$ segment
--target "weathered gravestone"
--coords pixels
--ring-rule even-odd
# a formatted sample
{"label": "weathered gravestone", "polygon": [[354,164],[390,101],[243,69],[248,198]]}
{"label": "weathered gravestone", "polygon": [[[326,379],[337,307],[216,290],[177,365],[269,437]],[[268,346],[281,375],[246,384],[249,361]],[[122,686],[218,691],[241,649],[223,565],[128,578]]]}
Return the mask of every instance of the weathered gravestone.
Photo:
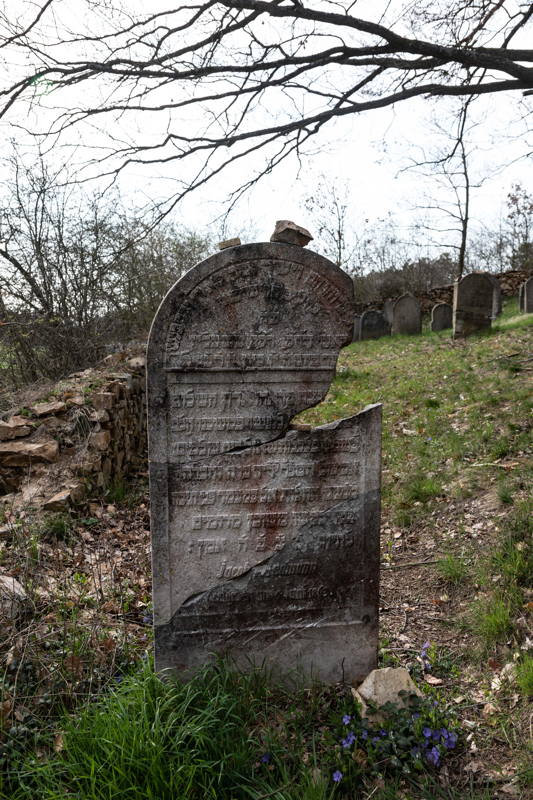
{"label": "weathered gravestone", "polygon": [[431,314],[431,331],[435,332],[447,329],[452,328],[453,316],[452,307],[446,303],[440,303],[433,306]]}
{"label": "weathered gravestone", "polygon": [[407,292],[396,300],[393,307],[393,311],[392,334],[419,334],[421,331],[421,307],[416,298]]}
{"label": "weathered gravestone", "polygon": [[454,338],[467,336],[477,331],[490,329],[493,306],[493,285],[487,275],[482,273],[471,273],[454,283],[453,318],[453,334]]}
{"label": "weathered gravestone", "polygon": [[350,343],[353,335],[353,283],[347,275],[326,259],[293,245],[266,242],[227,249],[196,266],[174,285],[164,300],[153,323],[148,348],[148,406],[156,668],[187,672],[209,660],[213,653],[228,654],[242,667],[265,663],[283,673],[296,669],[325,681],[358,681],[375,666],[377,653],[379,549],[380,405],[370,406],[355,416],[313,429],[290,429],[291,417],[319,402],[329,390],[340,348]]}
{"label": "weathered gravestone", "polygon": [[525,282],[523,282],[519,287],[518,302],[519,310],[520,312],[524,312],[524,306],[525,286]]}
{"label": "weathered gravestone", "polygon": [[525,313],[533,313],[533,276],[532,276],[522,284],[520,288],[520,310]]}
{"label": "weathered gravestone", "polygon": [[361,317],[360,330],[360,340],[376,339],[390,335],[391,329],[382,312],[373,308],[364,312]]}
{"label": "weathered gravestone", "polygon": [[361,336],[361,315],[354,315],[353,332],[353,337],[352,341],[355,342],[360,340]]}
{"label": "weathered gravestone", "polygon": [[499,280],[493,275],[486,273],[487,276],[491,282],[493,287],[492,320],[496,319],[500,315],[502,311],[502,295],[501,286]]}
{"label": "weathered gravestone", "polygon": [[389,298],[384,303],[382,312],[387,322],[392,326],[393,320],[394,300]]}

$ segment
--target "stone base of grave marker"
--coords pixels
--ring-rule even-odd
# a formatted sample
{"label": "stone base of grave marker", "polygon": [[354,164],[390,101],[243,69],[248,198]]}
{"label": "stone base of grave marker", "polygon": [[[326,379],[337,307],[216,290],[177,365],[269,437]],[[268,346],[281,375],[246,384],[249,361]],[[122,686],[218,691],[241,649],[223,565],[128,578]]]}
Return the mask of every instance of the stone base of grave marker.
{"label": "stone base of grave marker", "polygon": [[[171,582],[180,587],[178,604],[170,620],[155,627],[157,669],[190,670],[207,662],[214,653],[228,655],[241,667],[264,664],[284,675],[296,670],[325,682],[361,680],[375,665],[377,654],[380,486],[380,406],[371,406],[356,416],[307,431],[292,430],[282,439],[191,465],[173,468],[171,480],[175,505],[169,524],[194,532],[197,527],[207,532],[190,539],[187,547],[170,548]],[[213,476],[206,497],[203,492],[206,472]]]}

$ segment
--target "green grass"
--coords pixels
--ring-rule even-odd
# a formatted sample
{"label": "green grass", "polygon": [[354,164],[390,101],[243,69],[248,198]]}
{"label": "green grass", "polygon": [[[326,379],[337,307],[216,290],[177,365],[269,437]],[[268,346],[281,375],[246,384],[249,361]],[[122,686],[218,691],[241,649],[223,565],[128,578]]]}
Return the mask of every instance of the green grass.
{"label": "green grass", "polygon": [[453,586],[457,586],[465,581],[469,574],[469,568],[465,561],[461,558],[453,554],[448,554],[437,561],[436,568],[438,573],[443,580]]}
{"label": "green grass", "polygon": [[529,654],[525,654],[522,660],[517,665],[517,684],[522,694],[528,697],[533,697],[533,655]]}

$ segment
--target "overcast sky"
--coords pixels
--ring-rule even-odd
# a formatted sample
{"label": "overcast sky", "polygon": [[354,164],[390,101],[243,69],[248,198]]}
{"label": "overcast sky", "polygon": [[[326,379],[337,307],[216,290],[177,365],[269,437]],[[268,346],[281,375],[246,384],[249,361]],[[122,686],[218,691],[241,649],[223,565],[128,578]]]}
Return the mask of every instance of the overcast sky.
{"label": "overcast sky", "polygon": [[[446,130],[453,101],[431,101],[420,98],[398,104],[393,108],[370,112],[329,123],[311,143],[300,163],[294,158],[283,162],[273,174],[265,178],[240,202],[227,221],[226,235],[237,235],[251,224],[258,240],[268,239],[276,219],[287,218],[313,228],[313,222],[304,206],[305,197],[316,195],[318,185],[325,182],[347,197],[354,228],[359,232],[379,219],[392,214],[406,240],[412,240],[414,228],[428,216],[423,207],[429,204],[442,205],[451,199],[434,180],[405,169],[411,161],[431,156],[438,145],[446,143],[446,136],[437,134],[431,121],[434,116]],[[473,120],[481,123],[470,134],[471,172],[475,183],[484,178],[484,184],[473,191],[472,215],[478,224],[495,225],[504,208],[506,193],[517,180],[533,192],[533,163],[523,155],[533,149],[533,137],[515,109],[520,97],[500,94],[478,98],[473,104]],[[261,168],[261,154],[257,162],[236,166],[184,201],[176,217],[189,227],[202,229],[209,225],[218,232],[221,224],[213,222],[228,209],[229,192],[250,178],[253,168]],[[123,197],[137,204],[166,195],[182,175],[183,167],[179,164],[168,164],[163,168],[130,168],[122,174],[120,186]],[[30,143],[21,130],[12,127],[15,122],[43,130],[49,120],[42,108],[28,117],[21,104],[1,125],[4,155],[9,152],[8,138],[15,135],[21,152],[30,152]],[[160,120],[144,115],[117,123],[112,135],[134,138],[160,134]],[[71,24],[79,27],[88,21],[76,19],[86,5],[76,0],[63,0],[59,7]],[[428,252],[434,252],[435,239],[439,250],[458,240],[451,234],[422,234],[421,239],[427,242]],[[94,128],[85,127],[71,140],[98,146],[103,139]],[[27,0],[7,0],[6,13],[19,14]],[[358,14],[363,17],[366,9],[375,9],[377,0],[358,2]],[[75,162],[81,153],[56,149],[49,157],[62,159],[67,151]],[[137,0],[123,0],[123,5],[133,10],[147,5]],[[393,1],[388,4],[390,15],[404,3]],[[531,36],[516,41],[515,46],[530,44]],[[68,94],[60,97],[62,105],[69,107]],[[158,0],[149,9],[166,5]],[[195,121],[189,116],[183,124],[191,124]],[[97,91],[83,84],[83,91]]]}

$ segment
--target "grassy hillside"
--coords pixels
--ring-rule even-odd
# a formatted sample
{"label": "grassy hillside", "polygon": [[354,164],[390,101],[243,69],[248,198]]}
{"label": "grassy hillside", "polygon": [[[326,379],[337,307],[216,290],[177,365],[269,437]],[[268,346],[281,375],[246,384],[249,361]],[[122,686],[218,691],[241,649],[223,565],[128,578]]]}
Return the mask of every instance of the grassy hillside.
{"label": "grassy hillside", "polygon": [[[323,404],[302,414],[299,421],[320,424],[353,414],[369,403],[383,402],[383,480],[381,634],[381,666],[405,665],[425,692],[425,700],[407,714],[398,713],[373,732],[362,727],[348,686],[282,690],[263,674],[240,676],[221,663],[187,684],[161,684],[141,657],[150,647],[147,505],[146,485],[117,486],[105,503],[94,503],[80,516],[53,515],[39,523],[9,519],[1,556],[6,573],[19,575],[32,594],[33,615],[1,645],[4,666],[0,737],[0,797],[15,800],[86,800],[265,799],[279,800],[480,798],[527,798],[532,787],[530,735],[533,689],[532,627],[533,587],[531,416],[533,357],[533,315],[519,316],[512,302],[490,334],[454,343],[447,332],[356,343],[341,353],[337,378]],[[429,730],[437,749],[419,750]]]}

